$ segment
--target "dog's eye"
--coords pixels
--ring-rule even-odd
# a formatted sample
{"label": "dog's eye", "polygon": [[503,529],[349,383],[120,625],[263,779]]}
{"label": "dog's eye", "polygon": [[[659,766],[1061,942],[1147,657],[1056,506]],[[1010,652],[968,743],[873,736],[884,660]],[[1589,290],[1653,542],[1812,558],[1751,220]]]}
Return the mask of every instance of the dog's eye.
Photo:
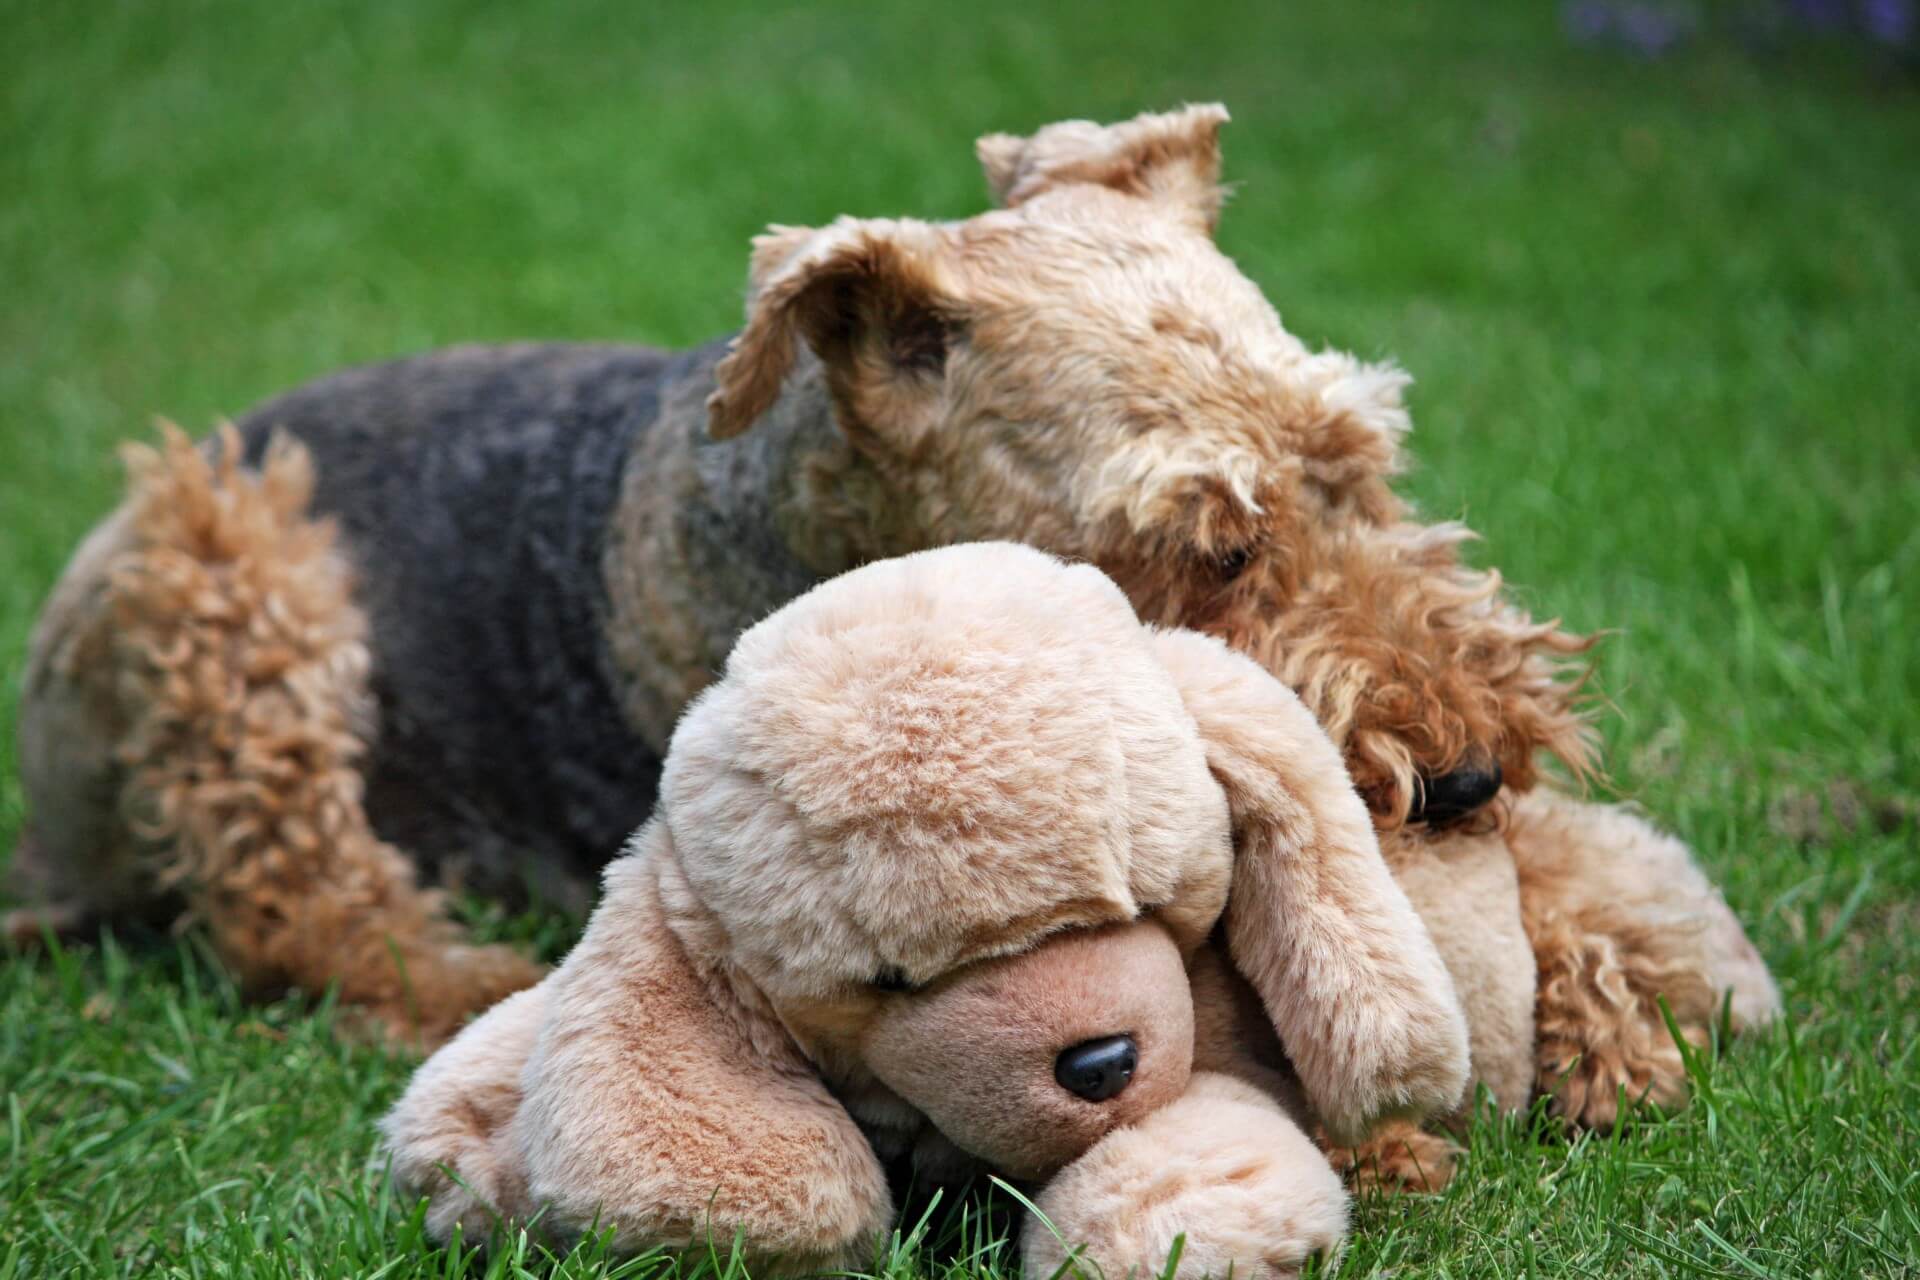
{"label": "dog's eye", "polygon": [[914,989],[906,974],[899,967],[889,966],[881,970],[872,980],[870,985],[877,990],[890,993],[907,993]]}
{"label": "dog's eye", "polygon": [[1241,574],[1250,562],[1253,554],[1251,548],[1239,547],[1227,551],[1218,557],[1216,564],[1217,571],[1223,580],[1232,580]]}

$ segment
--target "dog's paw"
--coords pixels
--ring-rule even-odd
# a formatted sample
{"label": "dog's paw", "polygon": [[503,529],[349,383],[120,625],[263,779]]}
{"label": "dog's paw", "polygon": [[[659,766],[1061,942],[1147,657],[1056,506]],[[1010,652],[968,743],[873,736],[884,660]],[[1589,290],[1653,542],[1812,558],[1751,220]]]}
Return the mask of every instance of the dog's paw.
{"label": "dog's paw", "polygon": [[1446,1187],[1453,1177],[1459,1148],[1447,1138],[1424,1131],[1411,1121],[1390,1121],[1376,1127],[1373,1133],[1357,1147],[1328,1146],[1324,1131],[1316,1134],[1323,1144],[1330,1164],[1352,1187],[1387,1191],[1438,1192]]}
{"label": "dog's paw", "polygon": [[9,948],[25,951],[39,947],[49,934],[58,941],[73,939],[81,935],[90,918],[86,909],[76,904],[51,903],[16,909],[0,914],[0,934]]}
{"label": "dog's paw", "polygon": [[487,1011],[506,997],[541,982],[547,969],[509,946],[451,943],[431,948],[414,948],[399,957],[403,978],[386,994],[355,999],[357,992],[343,989],[343,1002],[336,1017],[336,1029],[347,1037],[425,1052],[435,1050],[459,1032],[474,1017]]}
{"label": "dog's paw", "polygon": [[1201,1072],[1182,1098],[1134,1126],[1111,1133],[1053,1179],[1035,1202],[1047,1221],[1025,1223],[1022,1248],[1026,1275],[1048,1277],[1071,1258],[1089,1263],[1079,1273],[1114,1280],[1163,1275],[1176,1238],[1183,1238],[1177,1271],[1180,1276],[1227,1275],[1273,1280],[1296,1276],[1309,1257],[1336,1252],[1347,1228],[1347,1199],[1338,1177],[1312,1141],[1265,1095],[1248,1083]]}
{"label": "dog's paw", "polygon": [[[1551,1099],[1554,1112],[1573,1125],[1602,1132],[1612,1129],[1624,1111],[1649,1102],[1671,1112],[1684,1106],[1689,1098],[1688,1076],[1683,1060],[1656,1008],[1647,1012],[1633,1034],[1598,1036],[1590,1038],[1543,1037],[1537,1048],[1538,1085]],[[1682,1034],[1695,1046],[1707,1043],[1705,1028],[1685,1027]]]}
{"label": "dog's paw", "polygon": [[1703,1046],[1724,1015],[1731,1031],[1767,1024],[1780,1013],[1780,995],[1763,959],[1722,896],[1700,869],[1687,846],[1625,807],[1583,804],[1543,788],[1515,800],[1506,839],[1520,876],[1522,914],[1536,964],[1534,1081],[1558,1115],[1578,1126],[1605,1131],[1620,1121],[1622,1112],[1647,1101],[1668,1110],[1685,1106],[1690,1095],[1685,1055],[1675,1042]]}
{"label": "dog's paw", "polygon": [[1588,940],[1585,946],[1557,956],[1551,968],[1543,956],[1541,989],[1537,1005],[1536,1086],[1550,1099],[1554,1113],[1573,1125],[1599,1131],[1611,1130],[1625,1111],[1650,1102],[1669,1112],[1685,1106],[1690,1096],[1686,1066],[1660,1004],[1667,997],[1683,1039],[1695,1046],[1707,1044],[1715,1000],[1697,971],[1611,945],[1610,940]]}

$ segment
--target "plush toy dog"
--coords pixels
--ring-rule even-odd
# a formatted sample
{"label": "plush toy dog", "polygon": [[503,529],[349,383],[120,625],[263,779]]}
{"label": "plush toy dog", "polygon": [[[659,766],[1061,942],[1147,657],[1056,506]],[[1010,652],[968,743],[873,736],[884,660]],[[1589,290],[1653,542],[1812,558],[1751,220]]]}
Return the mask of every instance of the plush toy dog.
{"label": "plush toy dog", "polygon": [[1183,1270],[1278,1276],[1340,1240],[1346,1215],[1341,1183],[1297,1122],[1311,1114],[1336,1134],[1359,1135],[1381,1114],[1450,1108],[1467,1081],[1466,1029],[1445,966],[1380,857],[1367,812],[1332,745],[1291,691],[1216,639],[1144,628],[1108,577],[1014,544],[974,544],[879,562],[821,585],[749,631],[673,735],[657,813],[614,864],[583,940],[556,973],[493,1008],[426,1063],[384,1124],[401,1187],[431,1194],[431,1229],[483,1234],[495,1215],[541,1219],[561,1236],[610,1227],[622,1248],[742,1240],[755,1265],[789,1271],[865,1265],[894,1215],[883,1164],[910,1155],[925,1173],[967,1160],[1043,1186],[1037,1202],[1060,1234],[1029,1224],[1023,1242],[1030,1275],[1046,1275],[1078,1243],[1111,1275],[1159,1271],[1175,1234],[1187,1234]]}

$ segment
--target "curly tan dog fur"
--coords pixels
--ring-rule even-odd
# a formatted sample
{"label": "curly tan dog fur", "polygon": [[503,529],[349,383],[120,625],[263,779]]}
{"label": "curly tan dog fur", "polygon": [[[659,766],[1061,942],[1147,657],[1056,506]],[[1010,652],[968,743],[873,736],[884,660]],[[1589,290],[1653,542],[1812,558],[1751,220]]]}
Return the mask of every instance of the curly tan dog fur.
{"label": "curly tan dog fur", "polygon": [[244,984],[255,991],[300,986],[316,992],[337,981],[344,1001],[429,1044],[451,1033],[474,998],[507,994],[538,978],[538,968],[507,948],[464,946],[442,914],[440,895],[419,889],[406,858],[371,832],[360,804],[360,766],[372,717],[364,618],[351,599],[352,578],[331,525],[306,517],[313,483],[309,459],[298,447],[272,449],[256,476],[240,474],[238,436],[227,430],[212,460],[169,427],[161,450],[128,448],[132,482],[121,551],[107,565],[104,612],[110,630],[73,654],[75,679],[115,676],[115,688],[100,691],[124,727],[113,763],[123,775],[121,804],[132,838],[154,851],[144,868],[155,893],[178,889]]}
{"label": "curly tan dog fur", "polygon": [[[1120,583],[1142,617],[1216,634],[1291,685],[1335,741],[1367,802],[1386,857],[1433,933],[1469,1011],[1475,1074],[1509,1108],[1543,1088],[1577,1121],[1610,1123],[1620,1095],[1676,1098],[1683,1085],[1653,996],[1665,992],[1688,1035],[1704,1035],[1714,994],[1731,991],[1736,1028],[1772,1017],[1779,997],[1727,909],[1677,846],[1632,815],[1553,794],[1552,760],[1573,780],[1597,768],[1580,698],[1582,636],[1529,616],[1502,593],[1499,575],[1461,562],[1462,527],[1422,523],[1394,491],[1408,426],[1400,371],[1305,346],[1215,244],[1222,109],[1195,107],[1106,127],[1080,121],[980,142],[980,158],[1000,207],[956,223],[844,218],[822,229],[776,227],[754,244],[745,328],[732,342],[677,355],[627,347],[464,348],[338,375],[259,407],[239,427],[254,469],[277,431],[299,440],[315,462],[314,515],[336,520],[369,653],[374,712],[359,760],[364,828],[428,871],[457,867],[484,892],[537,893],[585,906],[595,873],[651,808],[670,728],[748,626],[824,578],[875,558],[979,538],[1015,539],[1096,563]],[[100,632],[107,544],[125,532],[122,512],[75,559],[36,642],[22,714],[22,762],[32,812],[19,861],[61,921],[142,906],[138,849],[97,803],[133,708],[98,692],[123,686],[116,649],[73,645]],[[446,1027],[499,992],[479,979],[433,1016]],[[423,926],[422,949],[460,945]],[[1623,865],[1657,877],[1623,886]]]}

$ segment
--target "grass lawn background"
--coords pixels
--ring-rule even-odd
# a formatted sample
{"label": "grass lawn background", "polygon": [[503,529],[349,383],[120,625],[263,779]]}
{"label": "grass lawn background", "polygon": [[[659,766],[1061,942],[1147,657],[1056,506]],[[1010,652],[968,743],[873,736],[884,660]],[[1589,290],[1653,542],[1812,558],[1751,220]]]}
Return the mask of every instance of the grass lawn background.
{"label": "grass lawn background", "polygon": [[[76,540],[117,497],[113,444],[165,414],[197,430],[271,392],[341,365],[456,341],[539,336],[692,343],[737,324],[748,237],[767,222],[818,223],[841,213],[965,217],[984,201],[970,146],[977,133],[1219,98],[1232,108],[1223,243],[1307,339],[1398,359],[1416,376],[1413,492],[1431,517],[1465,517],[1535,609],[1617,632],[1600,655],[1613,783],[1695,844],[1782,980],[1790,1023],[1699,1066],[1699,1098],[1685,1115],[1569,1142],[1537,1122],[1481,1119],[1461,1175],[1443,1196],[1362,1201],[1342,1275],[1862,1276],[1920,1273],[1920,870],[1912,805],[1920,788],[1920,88],[1874,58],[1816,39],[1768,52],[1715,33],[1657,61],[1570,43],[1551,4],[1158,4],[1135,0],[942,6],[375,2],[274,6],[203,0],[55,4],[0,0],[0,850],[10,848],[22,814],[10,730],[29,622]],[[430,1248],[383,1191],[369,1127],[408,1074],[408,1059],[334,1042],[323,1007],[244,1005],[193,938],[112,938],[53,956],[0,958],[0,1275],[443,1275],[487,1268]],[[564,937],[565,922],[490,920],[493,931]],[[1010,1271],[990,1237],[959,1273]],[[493,1272],[552,1265],[526,1248],[493,1256]],[[880,1264],[903,1274],[935,1266],[905,1247]],[[589,1249],[560,1264],[567,1275],[611,1267]]]}

